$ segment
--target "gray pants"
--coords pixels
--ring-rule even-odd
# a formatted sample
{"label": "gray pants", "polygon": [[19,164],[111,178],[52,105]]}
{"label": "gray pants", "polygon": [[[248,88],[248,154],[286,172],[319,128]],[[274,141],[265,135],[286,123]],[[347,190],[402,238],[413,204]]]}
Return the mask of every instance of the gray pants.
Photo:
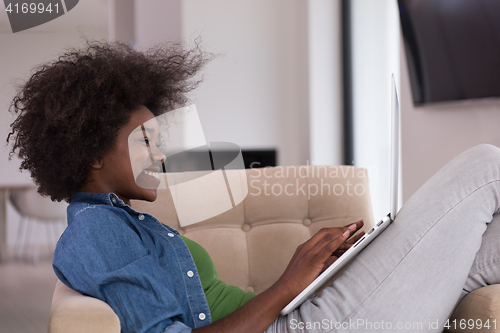
{"label": "gray pants", "polygon": [[460,299],[473,290],[491,284],[500,283],[500,214],[494,215],[500,209],[500,149],[490,145],[480,145],[461,154],[445,166],[415,193],[401,209],[394,222],[357,257],[333,284],[325,289],[320,296],[307,301],[288,315],[277,319],[265,332],[441,332],[445,321],[449,318]]}

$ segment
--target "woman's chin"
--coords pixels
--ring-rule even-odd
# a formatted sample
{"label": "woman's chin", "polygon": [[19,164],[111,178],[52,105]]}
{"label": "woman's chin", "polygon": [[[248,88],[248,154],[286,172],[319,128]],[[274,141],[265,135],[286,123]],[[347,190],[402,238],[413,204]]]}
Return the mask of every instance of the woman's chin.
{"label": "woman's chin", "polygon": [[145,188],[144,193],[145,191],[144,200],[151,202],[154,202],[157,198],[157,189],[146,189]]}
{"label": "woman's chin", "polygon": [[147,201],[152,202],[156,200],[157,196],[157,189],[160,184],[160,179],[156,177],[146,174],[143,170],[136,179],[136,185],[141,189],[142,197],[141,199]]}

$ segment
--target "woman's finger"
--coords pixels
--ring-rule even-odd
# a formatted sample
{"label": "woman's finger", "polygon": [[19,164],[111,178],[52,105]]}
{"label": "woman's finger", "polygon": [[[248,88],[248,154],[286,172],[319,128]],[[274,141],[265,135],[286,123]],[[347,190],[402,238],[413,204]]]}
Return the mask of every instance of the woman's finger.
{"label": "woman's finger", "polygon": [[324,241],[318,244],[311,252],[314,250],[316,251],[320,250],[314,256],[314,262],[318,264],[324,265],[324,264],[339,247],[342,244],[346,241],[350,234],[350,229],[346,229],[343,234],[333,239],[329,239],[325,237],[328,241]]}
{"label": "woman's finger", "polygon": [[352,223],[348,225],[345,226],[348,227],[354,225],[352,224],[356,225],[356,229],[352,232],[351,231],[351,236],[349,237],[351,237],[359,230],[363,227],[364,223],[363,219],[362,221],[361,219],[360,221],[358,221],[354,223]]}
{"label": "woman's finger", "polygon": [[365,232],[363,231],[359,233],[353,237],[349,238],[345,243],[347,244],[351,244],[351,245],[353,244],[357,241],[363,236],[365,235]]}
{"label": "woman's finger", "polygon": [[338,227],[322,228],[306,242],[299,246],[306,252],[312,249],[320,242],[322,242],[325,236],[329,237],[328,234],[335,234],[340,232],[343,233],[346,229],[350,228],[350,237],[358,230],[364,225],[363,219],[354,223],[349,224],[343,227]]}
{"label": "woman's finger", "polygon": [[306,242],[299,246],[300,252],[304,253],[308,253],[313,256],[317,255],[323,248],[327,244],[341,235],[347,231],[354,232],[357,225],[353,224],[347,227],[336,227],[322,228]]}

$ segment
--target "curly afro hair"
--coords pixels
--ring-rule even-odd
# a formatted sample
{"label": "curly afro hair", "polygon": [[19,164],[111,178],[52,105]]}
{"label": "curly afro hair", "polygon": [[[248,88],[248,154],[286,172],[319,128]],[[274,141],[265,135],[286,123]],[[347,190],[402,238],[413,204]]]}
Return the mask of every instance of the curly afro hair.
{"label": "curly afro hair", "polygon": [[187,101],[186,93],[195,88],[201,81],[195,75],[211,57],[203,53],[197,43],[193,49],[185,50],[181,44],[160,45],[142,53],[122,43],[87,42],[84,49],[70,49],[56,60],[37,67],[26,83],[19,87],[9,110],[17,115],[6,141],[13,144],[9,157],[17,153],[22,162],[19,170],[27,169],[38,186],[38,192],[56,201],[64,200],[70,202],[71,198],[85,183],[89,169],[93,162],[102,158],[114,145],[118,130],[129,121],[132,112],[141,105],[146,106],[153,114],[158,115],[184,105]]}

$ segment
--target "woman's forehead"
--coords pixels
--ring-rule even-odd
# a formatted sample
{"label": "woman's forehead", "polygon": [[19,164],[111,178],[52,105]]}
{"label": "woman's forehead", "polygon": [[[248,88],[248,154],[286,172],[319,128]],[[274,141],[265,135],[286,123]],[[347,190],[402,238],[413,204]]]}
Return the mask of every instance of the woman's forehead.
{"label": "woman's forehead", "polygon": [[147,107],[141,106],[133,112],[130,119],[128,124],[126,126],[128,130],[132,133],[138,131],[142,133],[144,127],[147,133],[155,132],[159,132],[159,126],[155,116]]}

